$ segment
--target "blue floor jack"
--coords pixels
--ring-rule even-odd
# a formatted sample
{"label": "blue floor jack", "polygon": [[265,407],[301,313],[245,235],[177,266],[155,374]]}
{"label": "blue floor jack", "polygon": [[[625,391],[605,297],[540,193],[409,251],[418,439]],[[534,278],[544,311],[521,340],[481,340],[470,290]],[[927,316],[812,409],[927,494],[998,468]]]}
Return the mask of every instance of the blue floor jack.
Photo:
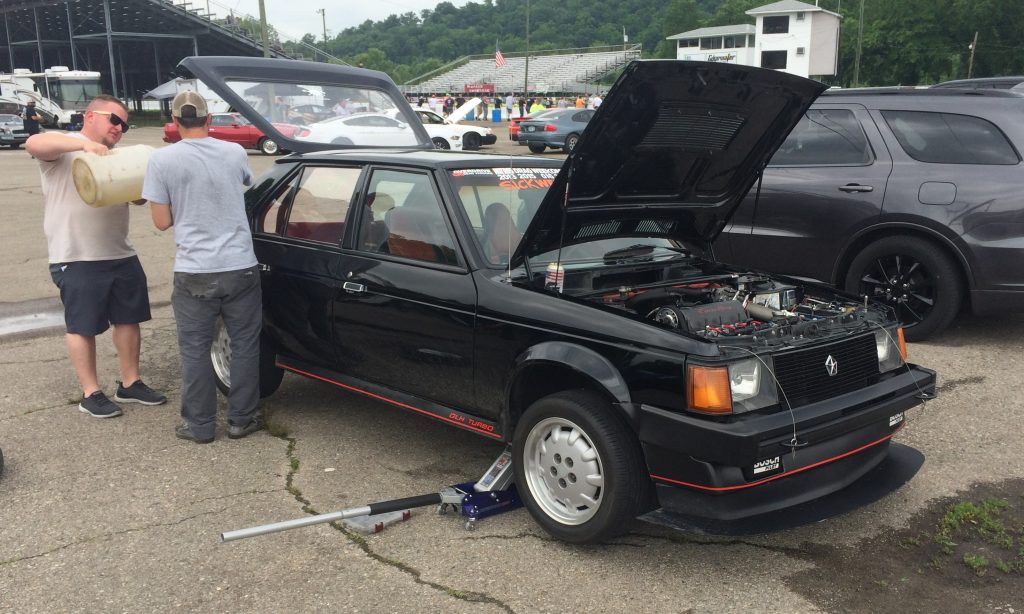
{"label": "blue floor jack", "polygon": [[225,532],[221,534],[222,541],[227,542],[313,525],[360,517],[370,517],[422,507],[436,505],[438,515],[445,515],[451,509],[465,518],[465,529],[473,530],[478,520],[518,508],[522,504],[513,482],[512,458],[511,449],[507,447],[478,481],[461,483],[444,488],[440,492],[379,502],[368,505],[286,521]]}

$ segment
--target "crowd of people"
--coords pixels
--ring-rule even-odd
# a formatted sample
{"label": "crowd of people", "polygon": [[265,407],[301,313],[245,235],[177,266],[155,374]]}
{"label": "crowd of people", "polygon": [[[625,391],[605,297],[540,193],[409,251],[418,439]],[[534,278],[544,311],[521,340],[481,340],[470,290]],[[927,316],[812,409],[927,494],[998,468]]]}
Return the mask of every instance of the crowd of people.
{"label": "crowd of people", "polygon": [[[481,96],[482,102],[473,111],[473,120],[484,121],[491,119],[491,111],[496,110],[502,111],[502,119],[507,121],[515,117],[522,117],[545,110],[560,108],[599,108],[604,99],[598,94],[580,94],[573,96],[528,97],[509,93],[503,97],[489,95]],[[467,98],[463,95],[439,94],[431,93],[408,97],[411,105],[431,110],[447,118],[466,102]]]}

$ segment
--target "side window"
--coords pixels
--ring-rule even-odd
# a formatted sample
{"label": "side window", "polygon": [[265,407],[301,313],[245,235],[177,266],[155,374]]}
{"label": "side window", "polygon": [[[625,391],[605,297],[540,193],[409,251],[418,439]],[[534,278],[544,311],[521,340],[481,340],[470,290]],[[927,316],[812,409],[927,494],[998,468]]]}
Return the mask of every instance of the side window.
{"label": "side window", "polygon": [[882,115],[903,149],[909,156],[919,161],[929,163],[1015,165],[1020,161],[1018,154],[1002,132],[990,122],[978,117],[956,114],[908,111],[883,111]]}
{"label": "side window", "polygon": [[358,244],[362,250],[377,253],[384,253],[411,259],[453,265],[457,264],[455,242],[445,222],[441,205],[436,196],[429,176],[425,174],[386,170],[373,172],[366,200],[367,209],[361,218]]}
{"label": "side window", "polygon": [[771,160],[770,165],[777,166],[866,165],[873,161],[873,154],[861,125],[853,112],[846,109],[812,109],[806,113]]}
{"label": "side window", "polygon": [[328,167],[307,167],[303,172],[298,186],[293,195],[285,232],[286,236],[332,244],[339,244],[344,233],[344,225],[349,205],[361,172],[360,168]]}
{"label": "side window", "polygon": [[268,234],[275,234],[279,235],[284,233],[288,205],[295,190],[295,186],[297,183],[297,178],[292,178],[284,188],[279,191],[268,208],[264,210],[257,225],[257,232]]}
{"label": "side window", "polygon": [[232,122],[232,118],[227,115],[214,115],[211,121],[211,125],[219,127],[224,126],[229,126]]}

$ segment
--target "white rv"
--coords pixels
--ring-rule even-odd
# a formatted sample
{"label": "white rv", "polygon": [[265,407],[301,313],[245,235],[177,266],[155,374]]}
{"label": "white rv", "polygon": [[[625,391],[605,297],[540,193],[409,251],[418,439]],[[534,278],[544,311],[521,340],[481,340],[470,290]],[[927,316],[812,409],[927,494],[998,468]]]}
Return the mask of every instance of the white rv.
{"label": "white rv", "polygon": [[64,128],[81,121],[74,116],[81,113],[95,96],[101,93],[100,72],[70,70],[65,66],[54,66],[40,73],[20,68],[14,69],[13,73],[0,73],[0,99],[5,102],[23,105],[30,100],[35,100],[37,109],[44,115],[44,123]]}

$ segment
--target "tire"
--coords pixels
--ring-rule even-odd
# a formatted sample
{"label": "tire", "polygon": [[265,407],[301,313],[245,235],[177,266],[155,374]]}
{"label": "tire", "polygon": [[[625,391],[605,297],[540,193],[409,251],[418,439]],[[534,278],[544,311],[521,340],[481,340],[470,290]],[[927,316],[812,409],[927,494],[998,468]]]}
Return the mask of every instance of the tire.
{"label": "tire", "polygon": [[[227,396],[230,390],[230,364],[231,360],[230,339],[222,321],[219,317],[215,325],[214,338],[210,353],[217,387],[223,395]],[[260,345],[259,374],[260,380],[260,398],[265,398],[273,394],[279,387],[283,378],[284,370],[275,365],[275,353],[273,345],[261,334]]]}
{"label": "tire", "polygon": [[481,143],[481,136],[477,133],[473,132],[469,132],[463,135],[463,150],[474,151],[479,150]]}
{"label": "tire", "polygon": [[571,153],[575,148],[579,141],[579,135],[575,134],[570,134],[566,139],[563,149],[564,153]]}
{"label": "tire", "polygon": [[[597,393],[585,390],[562,391],[538,400],[527,410],[517,424],[513,444],[513,464],[518,492],[534,519],[551,535],[566,542],[580,544],[597,542],[614,536],[626,530],[630,521],[639,514],[645,501],[650,481],[643,464],[638,441],[626,424],[614,413],[609,403]],[[586,471],[589,479],[585,481],[581,471]]]}
{"label": "tire", "polygon": [[451,147],[448,141],[440,137],[436,137],[432,139],[435,149],[442,150],[450,150]]}
{"label": "tire", "polygon": [[946,328],[958,313],[963,299],[963,289],[959,269],[950,256],[934,243],[915,237],[893,237],[881,239],[865,247],[852,262],[845,281],[845,290],[862,296],[866,295],[892,307],[904,328],[905,338],[909,341],[921,341]]}
{"label": "tire", "polygon": [[281,152],[275,141],[266,137],[262,137],[258,143],[258,147],[262,154],[267,155],[276,155]]}
{"label": "tire", "polygon": [[537,154],[545,152],[546,146],[542,144],[529,143],[528,146],[530,151]]}
{"label": "tire", "polygon": [[10,145],[10,148],[13,150],[19,149],[21,145],[20,143],[15,143]]}

